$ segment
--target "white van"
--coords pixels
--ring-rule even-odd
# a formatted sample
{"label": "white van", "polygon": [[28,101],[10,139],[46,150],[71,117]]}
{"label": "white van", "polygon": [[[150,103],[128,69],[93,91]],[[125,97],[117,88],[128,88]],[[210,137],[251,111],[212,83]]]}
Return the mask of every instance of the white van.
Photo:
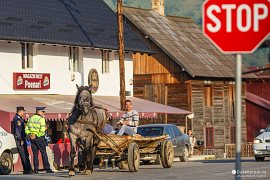
{"label": "white van", "polygon": [[266,129],[262,129],[260,130],[261,134],[255,138],[253,144],[253,148],[254,154],[256,161],[264,161],[265,157],[270,157],[270,124]]}
{"label": "white van", "polygon": [[13,169],[13,164],[17,163],[19,154],[18,155],[18,150],[16,146],[15,140],[13,134],[11,134],[7,132],[1,127],[0,128],[0,175],[5,175],[10,174]]}

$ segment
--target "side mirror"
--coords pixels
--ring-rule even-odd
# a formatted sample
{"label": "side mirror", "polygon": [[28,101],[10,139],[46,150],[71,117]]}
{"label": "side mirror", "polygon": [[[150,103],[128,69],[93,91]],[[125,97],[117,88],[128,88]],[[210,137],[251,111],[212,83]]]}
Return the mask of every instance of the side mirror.
{"label": "side mirror", "polygon": [[260,129],[260,133],[263,133],[265,130],[266,129]]}

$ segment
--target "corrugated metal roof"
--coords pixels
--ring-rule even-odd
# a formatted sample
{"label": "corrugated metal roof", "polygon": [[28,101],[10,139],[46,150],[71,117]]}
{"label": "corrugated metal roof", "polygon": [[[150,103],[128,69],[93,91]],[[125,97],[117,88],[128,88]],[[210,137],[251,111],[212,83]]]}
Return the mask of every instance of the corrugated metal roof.
{"label": "corrugated metal roof", "polygon": [[[166,16],[162,16],[152,10],[147,10],[125,7],[124,12],[125,16],[138,28],[146,35],[170,57],[183,68],[193,77],[221,77],[230,78],[235,77],[235,64],[232,56],[222,54],[206,37],[204,37],[199,27],[194,22],[194,21],[188,18]],[[247,68],[243,67],[244,71]]]}
{"label": "corrugated metal roof", "polygon": [[[0,40],[8,40],[54,44],[100,48],[118,50],[118,42],[117,33],[118,29],[117,22],[117,15],[101,0],[0,0]],[[144,52],[151,53],[150,49],[143,43],[131,29],[128,25],[124,25],[125,37],[125,50],[135,52]]]}

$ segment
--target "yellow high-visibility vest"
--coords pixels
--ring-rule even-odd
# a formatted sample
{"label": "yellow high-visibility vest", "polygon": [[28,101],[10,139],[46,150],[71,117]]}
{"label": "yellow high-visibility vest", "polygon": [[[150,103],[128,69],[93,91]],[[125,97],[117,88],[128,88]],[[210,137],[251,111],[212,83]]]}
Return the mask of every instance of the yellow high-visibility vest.
{"label": "yellow high-visibility vest", "polygon": [[34,115],[30,118],[28,120],[27,124],[25,128],[25,132],[28,136],[30,134],[34,134],[38,137],[44,136],[45,135],[46,125],[45,119],[39,115],[36,114]]}

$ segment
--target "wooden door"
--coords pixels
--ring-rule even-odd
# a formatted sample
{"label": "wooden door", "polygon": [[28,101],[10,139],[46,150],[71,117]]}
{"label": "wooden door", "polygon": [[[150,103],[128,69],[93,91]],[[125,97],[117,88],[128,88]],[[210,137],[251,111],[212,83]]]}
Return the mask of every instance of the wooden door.
{"label": "wooden door", "polygon": [[207,127],[206,129],[205,127],[206,142],[206,147],[207,149],[211,149],[214,148],[214,128],[212,127]]}
{"label": "wooden door", "polygon": [[[167,105],[168,99],[168,87],[164,84],[159,84],[155,85],[145,85],[144,95],[144,99],[154,102],[162,104]],[[159,115],[159,117],[166,125],[168,120],[167,115],[167,114],[162,114],[164,115]]]}

